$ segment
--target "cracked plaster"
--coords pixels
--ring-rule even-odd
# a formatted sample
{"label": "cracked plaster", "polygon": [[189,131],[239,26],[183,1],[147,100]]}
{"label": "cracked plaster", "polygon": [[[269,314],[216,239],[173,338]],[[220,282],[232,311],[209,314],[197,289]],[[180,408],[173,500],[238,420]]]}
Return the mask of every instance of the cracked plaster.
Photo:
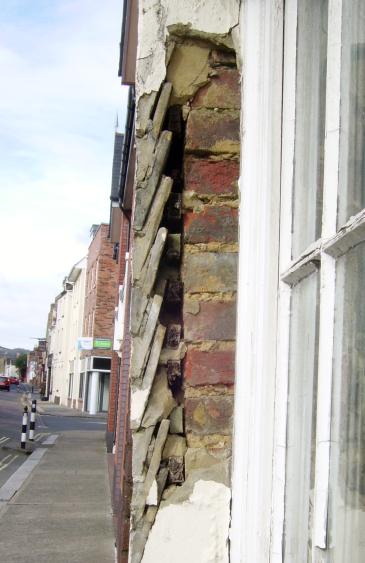
{"label": "cracked plaster", "polygon": [[239,19],[239,0],[183,0],[142,0],[139,4],[139,12],[138,35],[144,39],[138,42],[136,78],[136,86],[137,100],[144,95],[159,91],[160,87],[166,76],[166,66],[172,51],[171,46],[177,38],[181,37],[208,40],[212,43],[226,47],[233,48]]}
{"label": "cracked plaster", "polygon": [[198,479],[184,500],[180,498],[178,504],[174,502],[176,494],[182,495],[184,486],[173,492],[167,501],[163,501],[157,514],[156,519],[148,538],[141,563],[172,563],[186,563],[186,561],[199,561],[199,563],[228,563],[228,536],[230,517],[230,500],[231,496],[229,487],[222,483],[211,480]]}

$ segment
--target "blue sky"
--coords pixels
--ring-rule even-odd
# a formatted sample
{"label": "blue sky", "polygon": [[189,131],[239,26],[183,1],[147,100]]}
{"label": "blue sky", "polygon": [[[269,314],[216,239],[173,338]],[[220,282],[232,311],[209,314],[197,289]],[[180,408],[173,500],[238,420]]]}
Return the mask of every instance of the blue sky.
{"label": "blue sky", "polygon": [[61,289],[62,280],[74,264],[86,254],[91,223],[108,222],[114,126],[117,111],[120,125],[124,123],[128,89],[121,86],[117,75],[122,14],[122,0],[25,0],[2,0],[0,24],[0,71],[1,75],[0,114],[0,346],[33,348],[34,341],[30,338],[44,336],[49,305]]}

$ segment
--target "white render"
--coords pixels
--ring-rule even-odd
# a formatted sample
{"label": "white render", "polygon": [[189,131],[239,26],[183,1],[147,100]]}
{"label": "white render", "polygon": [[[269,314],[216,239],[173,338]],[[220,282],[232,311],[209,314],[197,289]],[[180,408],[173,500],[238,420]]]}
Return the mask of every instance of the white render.
{"label": "white render", "polygon": [[228,532],[230,517],[230,490],[226,485],[213,481],[198,480],[195,484],[190,497],[184,502],[177,504],[161,504],[147,542],[141,563],[184,563],[188,562],[211,563],[228,563]]}
{"label": "white render", "polygon": [[52,393],[50,396],[50,401],[58,401],[62,404],[67,404],[67,387],[68,381],[67,377],[68,365],[68,346],[69,330],[68,321],[70,314],[70,294],[64,291],[56,301],[56,321],[52,338],[52,347],[51,352],[53,353],[52,366]]}
{"label": "white render", "polygon": [[[67,406],[70,398],[72,404],[78,405],[78,396],[80,373],[80,352],[77,348],[77,339],[82,333],[82,328],[85,294],[86,266],[86,260],[82,259],[79,263],[74,266],[64,282],[64,291],[55,299],[56,310],[55,323],[51,330],[49,354],[53,354],[52,365],[52,392],[49,400],[53,402],[58,398],[61,405]],[[72,396],[68,397],[69,389],[70,372],[73,372]]]}
{"label": "white render", "polygon": [[158,91],[166,75],[167,47],[169,33],[186,26],[186,35],[201,37],[207,36],[221,38],[229,34],[233,28],[238,25],[239,15],[239,0],[233,0],[183,0],[160,0],[156,2],[152,0],[142,0],[139,4],[139,12],[138,35],[144,39],[138,42],[136,80],[137,98],[153,91]]}

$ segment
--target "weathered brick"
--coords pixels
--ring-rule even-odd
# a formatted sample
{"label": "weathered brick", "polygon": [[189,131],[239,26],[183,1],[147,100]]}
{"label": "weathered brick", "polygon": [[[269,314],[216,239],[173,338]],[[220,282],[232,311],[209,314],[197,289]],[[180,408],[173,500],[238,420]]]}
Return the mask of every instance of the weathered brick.
{"label": "weathered brick", "polygon": [[240,150],[239,111],[235,110],[226,110],[216,111],[209,109],[192,109],[187,120],[186,137],[186,143],[185,148],[187,152],[219,154],[239,154]]}
{"label": "weathered brick", "polygon": [[235,291],[237,286],[237,253],[230,253],[199,252],[192,254],[186,254],[184,258],[182,275],[183,275],[184,288],[186,292],[226,292]]}
{"label": "weathered brick", "polygon": [[[92,336],[113,339],[115,309],[115,305],[118,283],[118,266],[115,260],[113,260],[113,245],[110,241],[109,236],[109,224],[101,224],[89,246],[87,262],[84,315],[83,332],[85,336]],[[98,350],[98,356],[111,357],[111,350]],[[93,355],[94,351],[82,351],[82,357]]]}
{"label": "weathered brick", "polygon": [[238,160],[229,159],[217,160],[206,158],[198,158],[191,155],[186,155],[184,166],[185,190],[195,191],[197,194],[218,195],[228,195],[237,196],[237,182],[239,175],[239,164]]}
{"label": "weathered brick", "polygon": [[237,209],[226,207],[206,207],[201,213],[189,212],[184,213],[184,240],[188,243],[206,243],[214,241],[230,243],[237,241],[238,233],[238,213]]}
{"label": "weathered brick", "polygon": [[214,385],[228,385],[230,386],[234,384],[235,366],[235,354],[233,350],[213,351],[204,351],[189,349],[185,357],[185,364],[184,377],[186,382],[191,386]]}
{"label": "weathered brick", "polygon": [[199,302],[199,311],[196,315],[184,310],[184,336],[186,341],[220,340],[234,340],[236,329],[236,302],[211,302]]}
{"label": "weathered brick", "polygon": [[185,425],[187,432],[192,432],[200,435],[219,434],[231,434],[232,430],[233,400],[233,396],[216,396],[212,397],[192,398],[185,400]]}
{"label": "weathered brick", "polygon": [[220,108],[233,109],[240,109],[240,94],[239,73],[237,69],[222,68],[217,70],[215,75],[210,77],[209,83],[200,88],[194,98],[192,103],[192,107]]}
{"label": "weathered brick", "polygon": [[236,67],[236,57],[235,53],[218,50],[211,50],[209,62],[212,67],[221,66],[231,66]]}

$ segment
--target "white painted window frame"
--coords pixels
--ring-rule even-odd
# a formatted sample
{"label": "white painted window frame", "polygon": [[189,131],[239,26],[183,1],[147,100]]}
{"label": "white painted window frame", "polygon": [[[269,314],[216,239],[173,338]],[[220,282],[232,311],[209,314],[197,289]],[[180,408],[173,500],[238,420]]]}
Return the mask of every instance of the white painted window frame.
{"label": "white painted window frame", "polygon": [[307,248],[299,258],[291,262],[292,232],[291,216],[295,136],[295,84],[296,24],[297,0],[287,0],[286,5],[285,53],[283,103],[283,151],[280,268],[279,297],[277,382],[275,436],[272,542],[271,551],[273,561],[283,561],[282,547],[285,512],[285,476],[289,342],[290,302],[290,288],[320,267],[320,318],[316,442],[315,489],[313,528],[313,561],[317,561],[317,548],[321,548],[321,561],[328,561],[327,540],[330,463],[333,350],[336,267],[336,259],[361,242],[365,241],[365,209],[350,219],[336,231],[339,179],[340,113],[341,89],[341,46],[342,0],[329,0],[328,21],[327,77],[326,98],[326,125],[323,196],[322,237]]}
{"label": "white painted window frame", "polygon": [[[321,238],[308,247],[297,260],[291,261],[292,235],[292,196],[295,137],[296,34],[297,0],[285,0],[285,42],[283,54],[279,45],[283,42],[284,2],[279,0],[274,3],[263,0],[244,0],[241,11],[241,27],[243,70],[242,107],[242,127],[240,233],[235,411],[234,420],[231,545],[231,562],[282,563],[285,507],[286,453],[290,311],[291,287],[320,267],[320,313],[315,488],[313,528],[313,561],[328,561],[327,528],[331,433],[332,372],[336,262],[337,258],[365,239],[365,209],[336,231],[339,170],[342,0],[329,0],[325,151],[322,228]],[[282,91],[272,72],[280,80],[283,55],[285,60]],[[270,400],[275,407],[275,413],[269,406]],[[271,455],[274,464],[266,464]],[[280,228],[280,253],[278,246]]]}
{"label": "white painted window frame", "polygon": [[240,184],[241,202],[239,216],[239,260],[236,374],[233,453],[231,546],[231,563],[245,562],[268,563],[270,556],[271,532],[270,524],[271,520],[272,473],[275,389],[278,268],[279,246],[279,220],[280,198],[282,74],[283,20],[283,1],[243,0],[241,7],[240,21],[241,51],[243,65],[241,126],[242,136]]}
{"label": "white painted window frame", "polygon": [[[280,264],[279,344],[277,371],[277,395],[276,400],[278,416],[276,421],[275,440],[276,467],[273,503],[273,541],[272,550],[278,561],[282,561],[283,530],[285,515],[285,472],[289,346],[290,298],[290,287],[317,269],[320,262],[320,316],[316,447],[313,550],[327,548],[327,531],[331,422],[332,374],[335,288],[335,263],[334,256],[345,242],[349,243],[351,228],[336,234],[340,119],[341,27],[341,0],[329,0],[329,7],[327,72],[326,123],[322,226],[322,238],[316,241],[295,261],[291,262],[292,234],[291,216],[293,187],[295,135],[295,105],[297,0],[287,0],[285,37],[283,111],[283,155]],[[355,229],[359,234],[361,226]]]}

